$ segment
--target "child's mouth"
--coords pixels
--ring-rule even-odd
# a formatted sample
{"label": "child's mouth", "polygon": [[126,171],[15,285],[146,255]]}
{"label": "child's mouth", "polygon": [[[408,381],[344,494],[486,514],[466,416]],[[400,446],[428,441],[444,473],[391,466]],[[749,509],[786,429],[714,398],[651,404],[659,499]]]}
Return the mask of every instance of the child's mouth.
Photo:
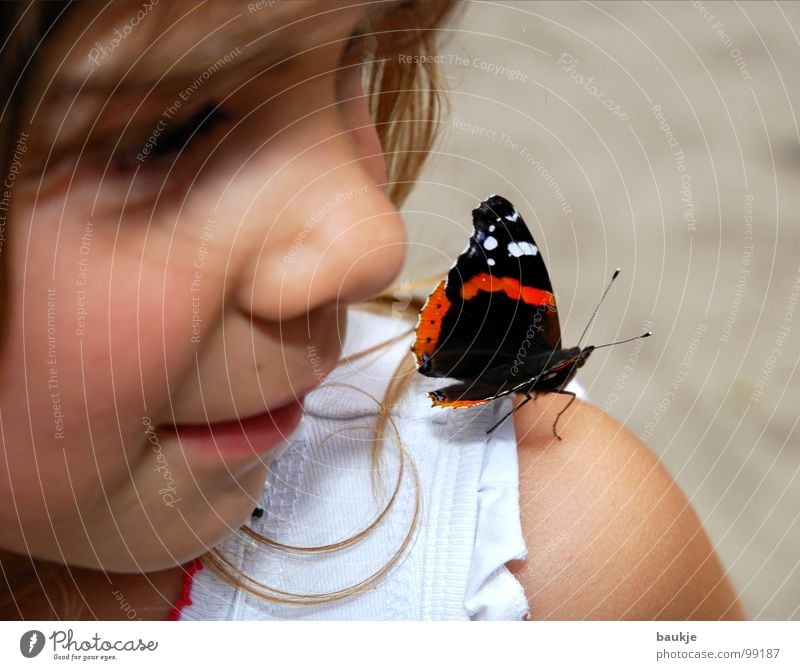
{"label": "child's mouth", "polygon": [[166,429],[173,432],[178,436],[182,448],[201,449],[228,454],[256,454],[266,452],[278,446],[291,436],[301,419],[303,411],[302,399],[297,399],[287,404],[257,415],[210,424],[182,424],[170,426]]}

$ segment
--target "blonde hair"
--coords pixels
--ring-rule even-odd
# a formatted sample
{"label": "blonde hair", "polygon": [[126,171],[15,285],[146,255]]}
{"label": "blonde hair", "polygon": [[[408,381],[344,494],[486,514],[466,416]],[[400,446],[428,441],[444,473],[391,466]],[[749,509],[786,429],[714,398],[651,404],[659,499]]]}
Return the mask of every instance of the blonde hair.
{"label": "blonde hair", "polygon": [[[363,30],[361,38],[364,50],[366,95],[387,165],[389,195],[398,207],[407,196],[436,138],[442,109],[436,54],[441,25],[454,10],[456,0],[421,1],[410,0],[375,19]],[[259,583],[233,564],[219,548],[211,549],[201,560],[225,582],[269,601],[292,604],[310,604],[337,601],[365,591],[386,575],[403,556],[417,528],[421,506],[421,498],[416,467],[405,451],[389,414],[378,411],[372,453],[373,477],[379,476],[378,464],[387,428],[394,430],[400,458],[397,480],[386,504],[369,525],[351,537],[335,543],[318,547],[296,547],[279,543],[244,526],[239,530],[253,541],[283,551],[301,553],[326,553],[352,546],[362,540],[381,523],[395,501],[406,467],[410,468],[416,489],[414,514],[408,532],[389,561],[361,582],[334,592],[323,594],[294,594]],[[67,10],[68,3],[34,0],[30,3],[4,3],[0,8],[0,31],[5,47],[0,55],[0,91],[8,104],[0,119],[0,152],[6,166],[10,163],[24,97],[22,85],[32,68],[42,40],[50,34],[61,14]],[[382,403],[375,398],[377,407],[391,407],[406,385],[413,366],[405,359],[390,384]],[[7,263],[0,248],[0,310],[6,309]],[[397,57],[402,53],[418,56],[407,63]],[[373,478],[373,491],[376,495],[381,483]],[[16,585],[11,591],[11,597],[22,589]],[[40,574],[35,579],[43,586]]]}

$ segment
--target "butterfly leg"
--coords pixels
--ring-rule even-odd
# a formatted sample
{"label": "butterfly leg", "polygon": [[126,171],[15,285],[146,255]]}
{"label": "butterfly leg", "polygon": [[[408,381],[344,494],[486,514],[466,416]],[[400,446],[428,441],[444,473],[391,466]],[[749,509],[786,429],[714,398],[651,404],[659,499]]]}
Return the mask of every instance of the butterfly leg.
{"label": "butterfly leg", "polygon": [[513,408],[508,412],[495,424],[487,431],[487,435],[490,434],[508,419],[512,414],[518,410],[534,397],[527,393],[525,398],[520,404]]}
{"label": "butterfly leg", "polygon": [[571,391],[567,391],[563,389],[560,389],[553,392],[560,394],[572,396],[567,404],[563,409],[559,411],[553,424],[553,435],[559,440],[563,439],[557,434],[556,427],[559,420],[561,416],[570,406],[574,401],[576,397],[575,393]]}

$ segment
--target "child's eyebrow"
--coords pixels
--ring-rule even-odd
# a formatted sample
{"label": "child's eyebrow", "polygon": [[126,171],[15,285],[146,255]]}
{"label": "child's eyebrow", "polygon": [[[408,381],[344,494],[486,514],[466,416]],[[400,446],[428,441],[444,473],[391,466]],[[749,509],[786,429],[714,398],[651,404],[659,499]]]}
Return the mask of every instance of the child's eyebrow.
{"label": "child's eyebrow", "polygon": [[259,4],[251,1],[239,12],[230,15],[216,25],[205,24],[205,35],[188,49],[159,35],[168,25],[150,26],[150,38],[156,43],[138,48],[142,56],[136,67],[131,68],[134,53],[123,53],[103,59],[101,68],[88,59],[58,76],[54,84],[62,92],[81,90],[85,92],[137,89],[140,94],[143,86],[165,88],[189,81],[220,63],[220,59],[229,55],[231,73],[243,74],[261,72],[278,66],[304,50],[333,41],[341,24],[387,14],[406,4],[409,0],[375,0],[363,5],[351,3],[344,5],[324,3],[311,18],[303,3],[281,2],[260,11],[249,12],[248,8]]}

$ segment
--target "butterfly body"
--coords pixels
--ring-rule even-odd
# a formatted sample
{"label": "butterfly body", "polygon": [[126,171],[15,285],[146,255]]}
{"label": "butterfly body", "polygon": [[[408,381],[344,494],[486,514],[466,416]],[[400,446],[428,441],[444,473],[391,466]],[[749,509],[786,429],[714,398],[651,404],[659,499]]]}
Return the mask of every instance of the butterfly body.
{"label": "butterfly body", "polygon": [[548,392],[561,392],[595,347],[562,348],[557,306],[547,270],[536,243],[520,214],[509,201],[493,194],[473,210],[474,232],[467,246],[442,282],[434,289],[420,313],[413,350],[420,374],[435,378],[445,378],[453,382],[428,394],[435,406],[466,407],[484,403],[515,392],[527,395]]}

